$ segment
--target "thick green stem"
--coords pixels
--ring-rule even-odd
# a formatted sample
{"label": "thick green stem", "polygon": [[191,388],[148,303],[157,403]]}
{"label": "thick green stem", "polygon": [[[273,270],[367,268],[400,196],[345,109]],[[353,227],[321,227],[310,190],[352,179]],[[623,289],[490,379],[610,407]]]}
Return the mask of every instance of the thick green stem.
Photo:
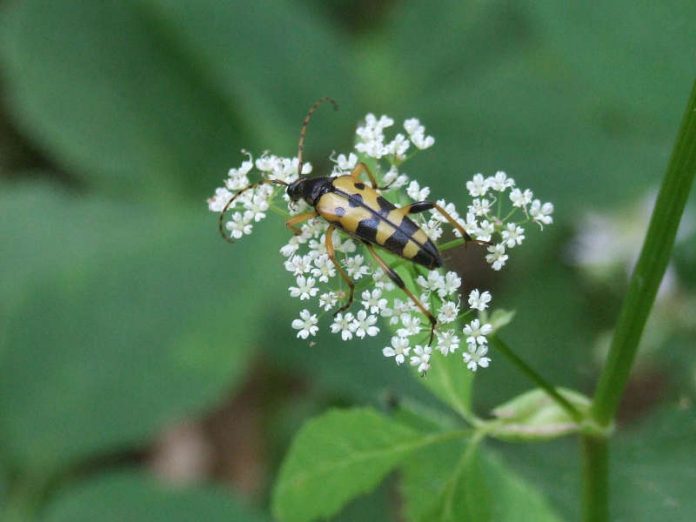
{"label": "thick green stem", "polygon": [[609,520],[608,505],[609,490],[608,485],[608,439],[604,437],[595,437],[586,435],[581,438],[582,450],[582,482],[583,486],[582,495],[582,522],[604,522]]}
{"label": "thick green stem", "polygon": [[593,403],[592,411],[593,417],[598,424],[606,426],[612,422],[624,391],[644,327],[669,260],[680,221],[696,171],[696,85],[695,81],[680,132],[659,193],[639,259],[630,281],[629,288],[620,313],[605,367],[600,377]]}
{"label": "thick green stem", "polygon": [[[694,82],[687,108],[672,156],[662,183],[638,262],[633,272],[617,323],[605,367],[600,377],[593,401],[591,413],[593,419],[600,427],[609,427],[612,423],[626,386],[644,327],[671,255],[677,231],[696,172],[696,82]],[[609,519],[608,458],[608,438],[583,435],[582,440],[583,476],[583,522],[604,522]]]}

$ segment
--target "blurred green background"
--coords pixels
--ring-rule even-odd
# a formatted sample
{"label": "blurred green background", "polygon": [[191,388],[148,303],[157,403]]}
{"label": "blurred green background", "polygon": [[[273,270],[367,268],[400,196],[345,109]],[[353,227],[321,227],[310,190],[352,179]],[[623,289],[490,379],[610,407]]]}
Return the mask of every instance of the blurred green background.
{"label": "blurred green background", "polygon": [[[0,37],[1,82],[0,149],[0,511],[17,520],[269,520],[269,490],[292,435],[305,420],[329,406],[372,403],[382,408],[394,397],[428,401],[418,381],[380,356],[382,343],[343,343],[323,334],[312,347],[295,339],[289,324],[299,308],[289,297],[279,249],[287,236],[281,221],[270,219],[233,248],[221,240],[204,200],[241,159],[240,149],[294,156],[300,122],[312,101],[327,94],[338,100],[342,110],[318,113],[308,134],[307,156],[321,171],[331,151],[348,152],[356,123],[367,112],[422,119],[437,146],[408,163],[406,171],[460,205],[466,201],[465,181],[477,172],[504,170],[556,206],[555,225],[542,235],[529,233],[527,243],[501,275],[481,270],[467,252],[450,257],[469,285],[492,288],[497,306],[519,312],[503,338],[553,381],[590,393],[598,370],[597,337],[615,321],[624,281],[605,286],[592,283],[568,261],[568,248],[584,213],[591,210],[619,214],[659,185],[696,70],[696,2],[675,0],[657,3],[616,0],[588,7],[583,1],[345,1],[20,0],[2,2]],[[685,318],[679,328],[669,328],[639,367],[628,393],[612,463],[612,512],[617,520],[695,520],[693,455],[696,450],[694,316],[682,313],[696,285],[696,240],[692,235],[676,249],[679,301],[669,304]],[[572,440],[543,446],[498,448],[515,470],[538,487],[564,519],[577,519],[577,463]],[[481,413],[530,386],[499,358],[477,378],[476,397]],[[339,521],[399,520],[398,490],[394,481],[348,507]]]}

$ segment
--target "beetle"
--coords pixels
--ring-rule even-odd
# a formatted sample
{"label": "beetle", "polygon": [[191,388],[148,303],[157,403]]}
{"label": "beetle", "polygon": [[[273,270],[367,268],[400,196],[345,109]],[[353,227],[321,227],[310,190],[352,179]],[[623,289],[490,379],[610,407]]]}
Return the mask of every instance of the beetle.
{"label": "beetle", "polygon": [[[251,184],[237,192],[224,207],[219,217],[219,230],[225,239],[232,241],[224,232],[224,216],[226,211],[241,194],[264,184],[276,184],[284,186],[287,194],[293,202],[304,200],[313,210],[291,217],[285,224],[296,235],[301,233],[300,223],[319,216],[330,223],[325,235],[326,251],[337,271],[349,288],[348,301],[333,314],[344,311],[350,307],[354,298],[355,284],[337,260],[333,243],[333,231],[338,228],[364,244],[370,254],[396,286],[400,288],[428,319],[431,325],[429,344],[432,343],[437,320],[416,295],[407,287],[402,279],[375,250],[376,245],[402,258],[432,270],[442,266],[442,258],[436,246],[422,229],[407,216],[430,210],[436,210],[454,227],[458,230],[466,241],[474,241],[465,230],[446,210],[436,203],[428,201],[417,202],[398,208],[383,197],[379,192],[389,187],[379,187],[373,174],[365,163],[359,161],[350,174],[338,176],[301,177],[304,144],[307,128],[312,115],[321,104],[328,101],[337,109],[337,103],[327,96],[316,101],[307,112],[302,124],[298,146],[298,179],[291,183],[268,179]],[[359,178],[363,173],[367,175],[370,185],[365,183]]]}

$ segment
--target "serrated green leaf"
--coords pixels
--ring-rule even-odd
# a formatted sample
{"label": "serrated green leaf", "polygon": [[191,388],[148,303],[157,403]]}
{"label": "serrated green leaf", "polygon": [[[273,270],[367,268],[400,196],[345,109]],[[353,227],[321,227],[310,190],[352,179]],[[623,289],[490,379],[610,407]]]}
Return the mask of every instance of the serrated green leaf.
{"label": "serrated green leaf", "polygon": [[[303,113],[318,96],[331,95],[350,106],[352,95],[344,44],[310,10],[283,0],[263,0],[252,3],[203,0],[193,5],[182,0],[85,1],[74,3],[29,0],[4,6],[1,51],[10,106],[22,128],[63,165],[91,183],[144,198],[205,197],[237,160],[242,147],[257,151],[284,146],[280,154],[293,153]],[[336,122],[349,117],[343,112],[312,141],[326,148],[336,145]]]}
{"label": "serrated green leaf", "polygon": [[[146,443],[157,431],[180,418],[203,411],[228,394],[246,370],[251,344],[262,324],[267,292],[277,292],[279,281],[270,269],[261,288],[248,273],[275,265],[275,259],[265,255],[249,267],[249,252],[265,244],[266,236],[251,237],[233,248],[215,235],[215,216],[182,208],[175,214],[157,213],[143,206],[87,197],[77,198],[46,187],[25,186],[5,189],[0,197],[0,229],[10,256],[3,260],[0,281],[4,294],[0,348],[0,432],[3,442],[3,456],[16,466],[39,471],[52,470],[104,452]],[[254,300],[242,297],[253,292]]]}
{"label": "serrated green leaf", "polygon": [[285,522],[302,522],[333,515],[352,498],[371,490],[403,459],[415,449],[440,436],[425,435],[395,422],[371,409],[335,410],[309,421],[296,436],[282,466],[273,494],[273,511],[276,517]]}
{"label": "serrated green leaf", "polygon": [[231,494],[219,488],[207,487],[184,488],[163,484],[151,477],[133,472],[119,472],[104,475],[68,488],[60,493],[47,506],[45,515],[40,519],[46,522],[145,522],[187,522],[197,520],[209,522],[261,522],[268,519],[242,506]]}
{"label": "serrated green leaf", "polygon": [[[489,433],[493,436],[506,440],[519,441],[542,441],[560,437],[572,433],[578,432],[581,428],[574,420],[545,390],[535,389],[520,395],[493,409],[492,413],[498,420],[490,422],[494,427]],[[556,390],[581,413],[587,412],[591,401],[586,397],[571,390],[560,388]]]}
{"label": "serrated green leaf", "polygon": [[476,439],[465,441],[456,441],[429,447],[416,453],[402,465],[402,493],[406,506],[406,514],[408,522],[456,522],[474,519],[478,522],[555,522],[559,520],[541,494],[510,471],[497,458],[478,448]]}

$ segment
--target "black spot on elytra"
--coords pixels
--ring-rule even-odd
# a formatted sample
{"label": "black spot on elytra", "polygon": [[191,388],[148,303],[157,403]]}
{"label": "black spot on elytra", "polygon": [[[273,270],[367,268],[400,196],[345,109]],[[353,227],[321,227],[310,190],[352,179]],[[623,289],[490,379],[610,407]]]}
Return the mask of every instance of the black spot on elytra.
{"label": "black spot on elytra", "polygon": [[349,206],[352,207],[359,207],[364,206],[363,202],[363,198],[361,194],[351,194],[348,196]]}
{"label": "black spot on elytra", "polygon": [[364,190],[365,188],[365,184],[361,182],[356,182],[354,185],[356,189],[360,190]]}
{"label": "black spot on elytra", "polygon": [[346,212],[345,208],[338,206],[339,207],[335,207],[334,211],[335,215],[339,217],[343,217],[344,216]]}

